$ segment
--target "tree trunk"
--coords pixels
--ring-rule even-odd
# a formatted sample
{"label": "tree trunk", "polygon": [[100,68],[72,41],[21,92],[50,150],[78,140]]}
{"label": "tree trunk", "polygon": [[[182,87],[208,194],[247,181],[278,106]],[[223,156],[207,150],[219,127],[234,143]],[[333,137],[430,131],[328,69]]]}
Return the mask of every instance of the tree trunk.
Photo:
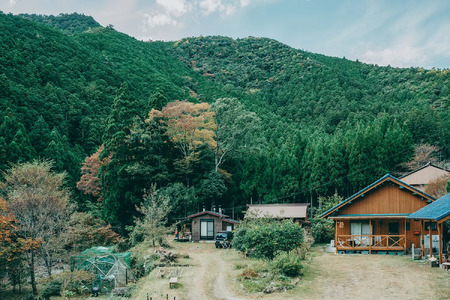
{"label": "tree trunk", "polygon": [[30,274],[32,289],[33,294],[36,295],[37,295],[37,291],[35,275],[35,255],[34,250],[31,250],[31,258],[29,266],[30,270]]}
{"label": "tree trunk", "polygon": [[43,251],[45,251],[44,256],[44,260],[47,270],[48,275],[51,276],[52,266],[52,258],[50,252],[46,250]]}

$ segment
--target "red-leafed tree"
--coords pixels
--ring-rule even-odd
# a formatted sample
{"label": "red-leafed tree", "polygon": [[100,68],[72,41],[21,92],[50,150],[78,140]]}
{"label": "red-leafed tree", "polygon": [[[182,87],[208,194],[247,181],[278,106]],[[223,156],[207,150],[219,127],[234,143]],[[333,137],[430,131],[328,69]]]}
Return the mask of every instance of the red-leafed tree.
{"label": "red-leafed tree", "polygon": [[100,156],[101,152],[104,150],[104,146],[102,144],[95,153],[90,156],[86,157],[86,158],[81,168],[81,177],[77,184],[77,188],[82,191],[86,194],[89,194],[97,198],[98,201],[101,201],[103,197],[102,193],[101,184],[100,178],[98,177],[99,169],[110,162],[110,156],[104,157],[101,161]]}

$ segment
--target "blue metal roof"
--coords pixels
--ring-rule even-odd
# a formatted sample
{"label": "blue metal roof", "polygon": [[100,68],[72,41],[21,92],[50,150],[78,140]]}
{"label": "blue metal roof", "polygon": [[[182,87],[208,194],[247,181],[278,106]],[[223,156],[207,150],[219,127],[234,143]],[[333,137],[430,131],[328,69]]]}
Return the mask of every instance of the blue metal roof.
{"label": "blue metal roof", "polygon": [[449,193],[430,204],[412,214],[407,217],[409,219],[423,219],[434,220],[438,221],[450,215],[450,193]]}
{"label": "blue metal roof", "polygon": [[390,178],[395,180],[406,186],[411,189],[412,189],[418,194],[420,194],[428,197],[434,200],[435,198],[417,189],[398,179],[388,173],[379,179],[368,186],[349,197],[345,200],[321,214],[319,217],[320,218],[328,214],[333,211],[337,208],[348,202],[350,202],[357,196],[361,194],[364,194],[365,191],[369,190],[373,187],[377,185],[381,182],[385,180]]}

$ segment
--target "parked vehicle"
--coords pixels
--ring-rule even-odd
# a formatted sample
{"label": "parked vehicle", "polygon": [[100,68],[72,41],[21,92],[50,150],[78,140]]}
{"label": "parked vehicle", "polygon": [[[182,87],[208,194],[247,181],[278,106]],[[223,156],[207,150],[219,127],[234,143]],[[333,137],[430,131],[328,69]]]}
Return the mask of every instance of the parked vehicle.
{"label": "parked vehicle", "polygon": [[233,232],[229,231],[225,231],[221,232],[218,232],[216,235],[215,240],[215,244],[216,248],[222,247],[223,248],[227,248],[231,247],[231,244],[233,236]]}

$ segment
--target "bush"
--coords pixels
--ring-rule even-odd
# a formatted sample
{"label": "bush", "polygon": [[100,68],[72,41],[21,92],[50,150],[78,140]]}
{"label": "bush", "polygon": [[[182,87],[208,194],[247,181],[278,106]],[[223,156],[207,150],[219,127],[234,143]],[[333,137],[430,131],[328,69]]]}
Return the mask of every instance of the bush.
{"label": "bush", "polygon": [[233,245],[236,250],[247,253],[251,251],[253,257],[262,258],[273,259],[279,252],[292,250],[298,248],[302,245],[304,234],[303,229],[296,224],[291,220],[257,219],[244,220],[237,229],[233,241]]}
{"label": "bush", "polygon": [[41,295],[43,298],[48,300],[52,296],[60,296],[61,294],[61,283],[58,281],[50,281],[49,283],[45,285],[42,291],[42,295]]}
{"label": "bush", "polygon": [[312,230],[311,233],[314,238],[315,242],[320,243],[326,243],[333,239],[334,239],[334,225],[333,221],[328,219],[323,219],[315,218],[310,220],[312,226]]}
{"label": "bush", "polygon": [[[56,290],[58,282],[60,286],[60,291],[64,294],[69,292],[73,294],[77,294],[80,295],[91,291],[91,283],[95,280],[95,276],[91,273],[87,271],[81,270],[76,270],[72,272],[63,272],[58,274],[52,275],[43,279],[42,282],[47,287],[53,286],[52,289]],[[51,291],[49,289],[48,293]]]}
{"label": "bush", "polygon": [[295,277],[301,274],[302,265],[301,264],[301,259],[296,251],[292,251],[288,252],[283,252],[277,255],[270,264],[273,273],[279,273],[283,275],[291,277]]}

